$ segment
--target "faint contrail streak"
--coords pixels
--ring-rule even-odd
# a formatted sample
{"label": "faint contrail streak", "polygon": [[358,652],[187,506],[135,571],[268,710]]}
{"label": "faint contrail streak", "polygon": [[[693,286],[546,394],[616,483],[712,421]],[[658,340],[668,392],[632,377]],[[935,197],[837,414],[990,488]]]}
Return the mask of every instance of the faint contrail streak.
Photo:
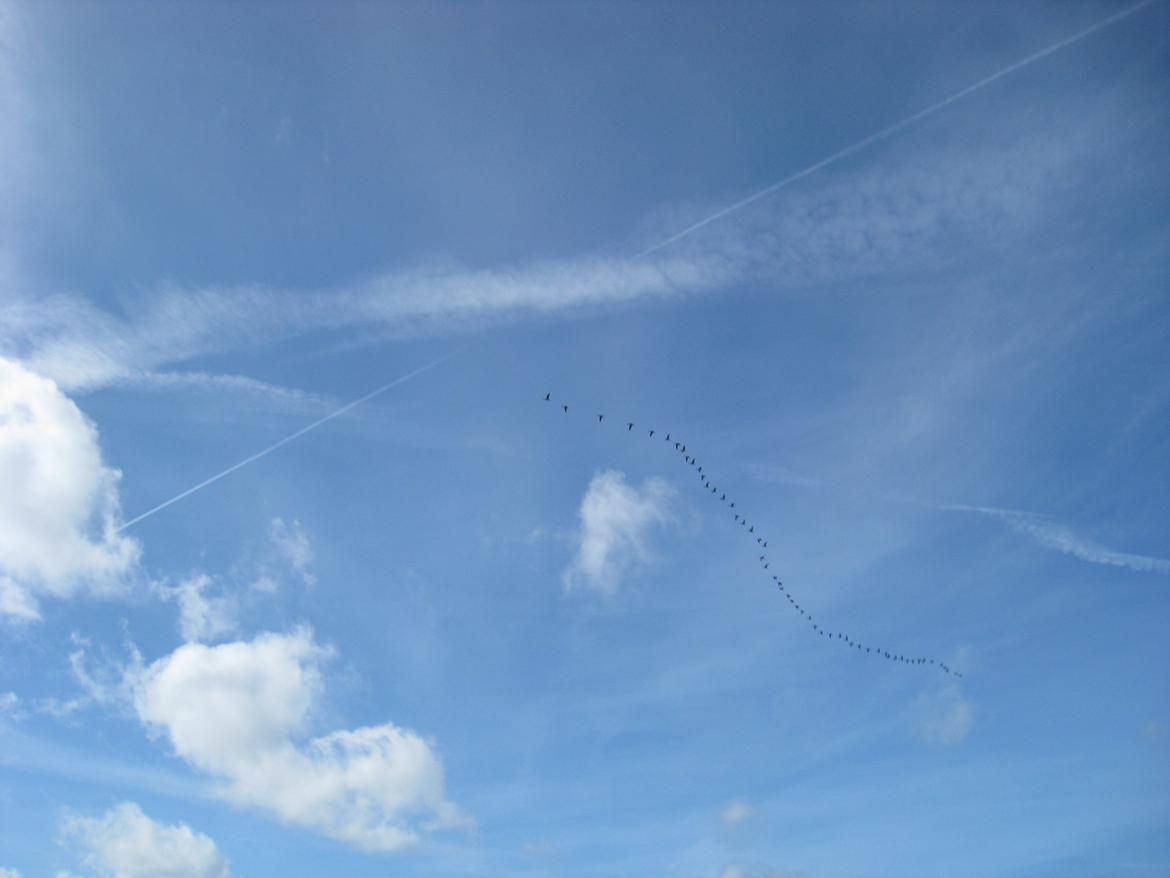
{"label": "faint contrail streak", "polygon": [[119,526],[114,533],[120,532],[221,479],[335,418],[340,416],[386,391],[402,384],[450,359],[455,354],[450,354],[408,373],[380,387],[328,414],[218,473],[187,489]]}
{"label": "faint contrail streak", "polygon": [[1150,4],[1154,0],[1143,0],[1138,3],[1106,18],[1081,31],[1032,54],[919,111],[876,132],[785,178],[762,189],[700,220],[658,243],[638,253],[634,258],[638,259],[647,256],[704,227],[780,189],[894,134],[1012,73],[1065,48],[1122,19],[1132,15]]}

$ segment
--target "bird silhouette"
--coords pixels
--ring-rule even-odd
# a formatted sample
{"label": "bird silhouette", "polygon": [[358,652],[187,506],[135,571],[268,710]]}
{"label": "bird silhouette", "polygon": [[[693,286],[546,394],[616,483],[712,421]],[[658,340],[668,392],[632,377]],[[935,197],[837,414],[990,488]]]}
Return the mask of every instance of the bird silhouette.
{"label": "bird silhouette", "polygon": [[654,434],[655,431],[652,429],[650,430],[649,431],[649,437],[652,438]]}
{"label": "bird silhouette", "polygon": [[562,406],[564,412],[568,414],[569,408],[567,404]]}
{"label": "bird silhouette", "polygon": [[598,414],[598,420],[600,424],[603,420],[604,416],[603,414]]}
{"label": "bird silhouette", "polygon": [[635,424],[632,422],[628,422],[628,432],[633,430],[632,429]]}
{"label": "bird silhouette", "polygon": [[551,394],[547,392],[544,398],[544,401],[550,401]]}

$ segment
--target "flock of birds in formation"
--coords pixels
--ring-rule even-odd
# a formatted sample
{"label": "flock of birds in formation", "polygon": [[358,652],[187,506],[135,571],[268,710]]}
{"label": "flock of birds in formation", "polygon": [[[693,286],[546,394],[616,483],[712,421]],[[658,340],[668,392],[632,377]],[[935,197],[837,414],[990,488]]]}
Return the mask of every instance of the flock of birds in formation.
{"label": "flock of birds in formation", "polygon": [[[762,569],[769,574],[793,611],[799,614],[815,634],[862,653],[885,660],[910,665],[933,666],[947,674],[957,677],[963,677],[961,673],[953,669],[945,662],[932,658],[894,653],[880,647],[860,642],[844,632],[830,631],[815,621],[810,612],[802,606],[785,586],[778,573],[771,572],[771,563],[767,553],[768,541],[761,533],[757,533],[755,526],[727,495],[714,484],[710,474],[684,442],[673,437],[671,433],[647,429],[648,436],[652,439],[659,433],[669,449],[673,443],[673,448],[694,471],[703,484],[705,490],[725,506],[745,535],[754,540]],[[632,434],[636,426],[635,422],[625,422],[627,433]],[[597,414],[597,424],[605,423],[605,414]],[[569,414],[569,405],[558,403],[565,414]],[[550,392],[544,396],[544,402],[553,402]]]}

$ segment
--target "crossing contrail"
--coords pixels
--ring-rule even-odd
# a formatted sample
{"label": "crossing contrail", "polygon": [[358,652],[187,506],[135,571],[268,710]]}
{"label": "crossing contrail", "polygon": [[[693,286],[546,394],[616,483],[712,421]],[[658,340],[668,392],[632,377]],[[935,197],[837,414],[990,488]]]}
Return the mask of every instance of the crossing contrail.
{"label": "crossing contrail", "polygon": [[722,209],[698,221],[660,242],[638,253],[634,258],[643,258],[720,219],[877,142],[884,140],[905,128],[943,109],[992,83],[1065,48],[1116,22],[1132,15],[1151,4],[1154,0],[1144,0],[1101,20],[1091,26],[1034,53],[917,112],[833,153],[829,156]]}
{"label": "crossing contrail", "polygon": [[328,414],[218,473],[185,490],[119,526],[114,533],[120,532],[210,485],[339,416],[391,389],[402,384],[450,359],[455,354],[450,354],[414,370],[380,387]]}

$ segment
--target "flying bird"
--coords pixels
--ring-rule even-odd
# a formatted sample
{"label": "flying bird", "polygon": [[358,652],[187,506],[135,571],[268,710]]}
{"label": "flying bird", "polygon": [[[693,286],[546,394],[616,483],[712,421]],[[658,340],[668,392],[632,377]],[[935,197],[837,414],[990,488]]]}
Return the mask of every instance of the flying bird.
{"label": "flying bird", "polygon": [[[787,589],[778,574],[769,574],[789,603],[813,629],[816,633],[831,640],[843,641],[846,645],[887,660],[909,665],[932,665],[955,677],[964,676],[943,662],[931,658],[921,657],[914,658],[882,650],[878,647],[866,646],[844,632],[829,632],[816,623],[813,616],[802,607]],[[736,502],[728,500],[726,493],[721,491],[714,485],[704,467],[698,464],[697,456],[689,454],[687,446],[680,441],[674,441],[675,450],[683,455],[689,465],[697,468],[697,473],[704,487],[732,510],[736,509]],[[741,513],[733,513],[734,520],[755,536],[755,528]],[[766,552],[758,556],[763,569],[770,570],[770,563]],[[770,543],[760,535],[756,535],[756,544],[766,550]],[[659,431],[647,428],[648,436],[652,439]],[[627,422],[627,431],[632,432],[636,422]],[[672,442],[672,433],[667,432],[663,441]],[[569,404],[562,404],[561,409],[569,414]],[[603,422],[605,414],[597,414],[599,424]],[[544,401],[551,401],[551,392],[545,394]]]}

